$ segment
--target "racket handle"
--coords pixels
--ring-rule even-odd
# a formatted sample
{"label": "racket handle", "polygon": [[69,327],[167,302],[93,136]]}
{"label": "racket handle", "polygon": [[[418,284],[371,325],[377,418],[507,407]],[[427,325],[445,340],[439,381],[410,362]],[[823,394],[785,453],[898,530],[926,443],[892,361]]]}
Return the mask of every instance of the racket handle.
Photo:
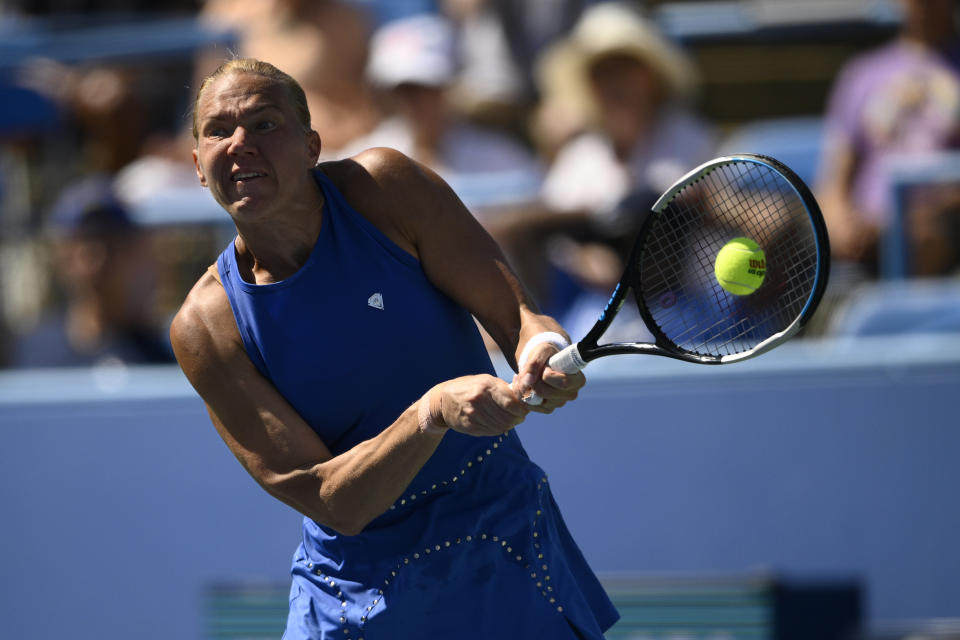
{"label": "racket handle", "polygon": [[578,344],[574,343],[555,354],[548,360],[548,365],[553,369],[567,374],[579,372],[588,365],[583,359],[578,349]]}
{"label": "racket handle", "polygon": [[[582,358],[577,348],[577,344],[575,343],[554,354],[548,361],[548,367],[566,374],[575,373],[585,368],[587,363]],[[543,402],[543,398],[533,391],[523,399],[525,403],[532,406],[538,406]]]}

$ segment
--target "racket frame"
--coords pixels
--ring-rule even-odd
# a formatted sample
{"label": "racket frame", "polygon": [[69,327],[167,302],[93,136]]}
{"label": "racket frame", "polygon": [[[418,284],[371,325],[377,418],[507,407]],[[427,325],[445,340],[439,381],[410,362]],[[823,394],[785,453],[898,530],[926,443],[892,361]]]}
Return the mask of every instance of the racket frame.
{"label": "racket frame", "polygon": [[[800,178],[788,167],[771,157],[744,153],[715,158],[693,169],[678,180],[656,200],[642,224],[630,254],[627,268],[596,322],[584,338],[568,348],[574,353],[565,355],[567,362],[576,362],[579,370],[594,359],[610,355],[637,353],[662,356],[700,364],[727,364],[753,358],[772,349],[797,334],[810,318],[821,300],[827,283],[830,252],[826,226],[813,194]],[[638,265],[645,237],[657,218],[679,192],[704,177],[716,168],[734,162],[751,162],[768,166],[783,177],[803,203],[813,229],[818,259],[814,279],[814,288],[803,309],[788,327],[764,340],[751,349],[740,353],[718,356],[693,353],[681,348],[668,339],[653,320],[652,315],[640,296],[635,297],[642,318],[654,337],[654,343],[626,342],[598,344],[599,340],[612,323],[633,288],[631,284],[635,277],[631,272]]]}

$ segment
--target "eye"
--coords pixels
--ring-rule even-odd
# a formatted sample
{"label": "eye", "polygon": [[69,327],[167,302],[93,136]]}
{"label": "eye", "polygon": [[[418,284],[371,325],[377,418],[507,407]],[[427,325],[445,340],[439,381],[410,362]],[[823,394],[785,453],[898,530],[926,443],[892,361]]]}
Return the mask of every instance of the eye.
{"label": "eye", "polygon": [[229,137],[230,133],[226,127],[221,126],[217,125],[218,126],[212,126],[207,129],[206,136],[209,138],[222,138]]}
{"label": "eye", "polygon": [[265,131],[270,130],[276,127],[276,123],[272,120],[268,119],[264,119],[257,122],[255,126],[256,130],[261,131]]}

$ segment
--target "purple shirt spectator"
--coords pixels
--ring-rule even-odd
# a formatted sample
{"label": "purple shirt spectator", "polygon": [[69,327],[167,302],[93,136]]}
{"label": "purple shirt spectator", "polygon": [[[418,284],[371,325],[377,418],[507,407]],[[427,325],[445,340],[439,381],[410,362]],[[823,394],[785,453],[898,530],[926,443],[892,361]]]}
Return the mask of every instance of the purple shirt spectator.
{"label": "purple shirt spectator", "polygon": [[854,59],[841,71],[833,90],[826,119],[826,145],[850,145],[862,160],[852,186],[851,199],[866,221],[883,226],[890,216],[889,190],[884,163],[893,156],[921,154],[957,147],[960,125],[960,45],[953,46],[945,56],[908,41],[898,40]]}

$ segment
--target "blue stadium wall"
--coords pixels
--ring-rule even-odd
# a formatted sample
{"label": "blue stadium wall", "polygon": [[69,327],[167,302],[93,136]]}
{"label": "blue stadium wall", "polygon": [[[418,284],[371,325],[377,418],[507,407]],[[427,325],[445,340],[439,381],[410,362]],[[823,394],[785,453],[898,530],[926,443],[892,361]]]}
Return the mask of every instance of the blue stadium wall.
{"label": "blue stadium wall", "polygon": [[[701,367],[648,357],[613,359],[590,366],[591,381],[579,400],[551,417],[534,415],[519,429],[529,453],[546,471],[573,533],[596,570],[613,580],[639,575],[684,576],[785,576],[795,579],[856,580],[862,587],[866,622],[960,616],[960,518],[956,493],[960,483],[960,343],[955,339],[916,337],[902,340],[794,343],[756,360],[728,367]],[[0,612],[0,637],[159,640],[204,638],[205,593],[214,584],[282,584],[299,535],[299,516],[261,491],[234,460],[209,423],[202,404],[176,369],[166,368],[0,373],[0,498],[2,502]]]}

